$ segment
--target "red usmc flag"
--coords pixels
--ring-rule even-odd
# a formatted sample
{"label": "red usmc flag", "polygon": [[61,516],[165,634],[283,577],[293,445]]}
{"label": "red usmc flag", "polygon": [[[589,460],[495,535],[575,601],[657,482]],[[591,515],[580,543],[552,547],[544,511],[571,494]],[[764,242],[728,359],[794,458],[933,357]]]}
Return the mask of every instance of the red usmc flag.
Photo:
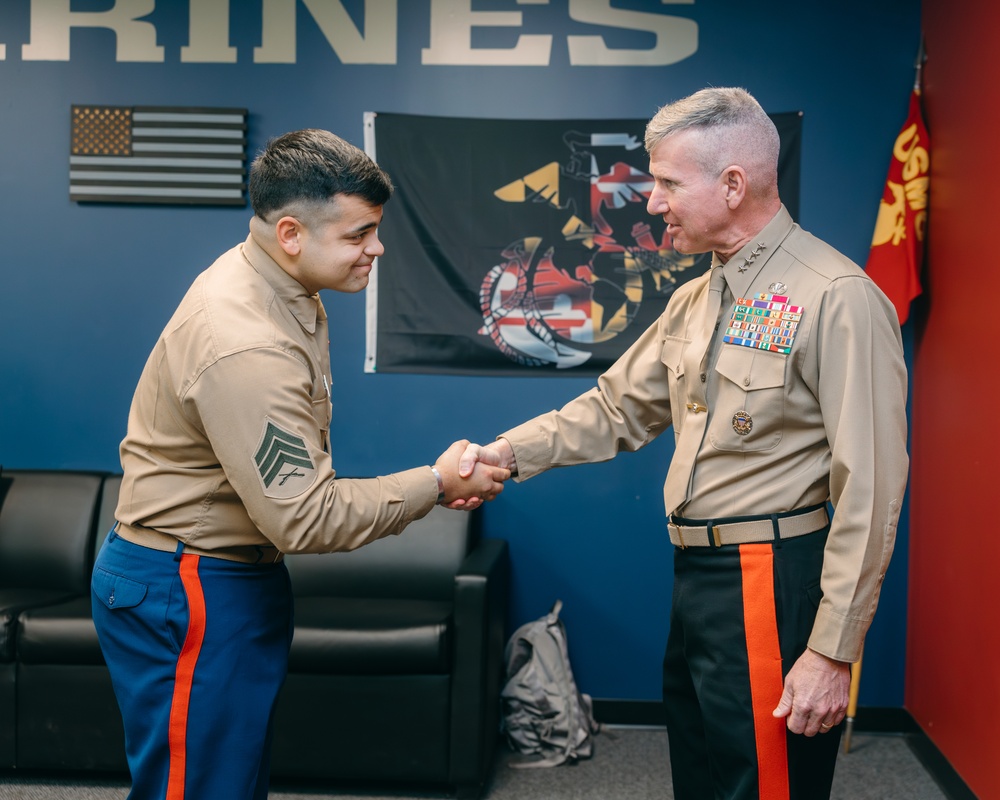
{"label": "red usmc flag", "polygon": [[926,230],[930,156],[930,141],[922,116],[919,89],[914,89],[911,97],[908,117],[895,142],[883,196],[880,204],[866,271],[895,306],[900,325],[908,319],[910,302],[922,292],[920,276]]}

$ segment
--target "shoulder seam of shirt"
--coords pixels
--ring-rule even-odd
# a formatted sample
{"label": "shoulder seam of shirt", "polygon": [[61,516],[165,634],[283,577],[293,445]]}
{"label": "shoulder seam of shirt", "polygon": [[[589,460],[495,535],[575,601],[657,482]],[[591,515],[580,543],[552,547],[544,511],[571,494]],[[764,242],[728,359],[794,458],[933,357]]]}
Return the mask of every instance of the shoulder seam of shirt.
{"label": "shoulder seam of shirt", "polygon": [[802,267],[831,282],[838,279],[848,277],[862,277],[866,274],[858,265],[835,248],[817,239],[816,241],[821,243],[828,249],[824,254],[810,258],[795,246],[788,246],[787,241],[783,247]]}

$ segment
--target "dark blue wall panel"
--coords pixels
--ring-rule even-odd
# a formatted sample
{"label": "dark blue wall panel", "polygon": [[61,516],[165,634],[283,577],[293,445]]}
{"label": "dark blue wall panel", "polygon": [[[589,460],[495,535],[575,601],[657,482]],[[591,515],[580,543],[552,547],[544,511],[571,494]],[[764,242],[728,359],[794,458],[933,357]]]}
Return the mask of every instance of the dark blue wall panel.
{"label": "dark blue wall panel", "polygon": [[[905,116],[919,37],[920,0],[808,4],[779,0],[770,3],[615,1],[614,8],[686,18],[698,24],[697,51],[667,66],[570,66],[566,36],[602,34],[610,48],[652,48],[653,34],[574,22],[568,0],[520,5],[513,0],[464,0],[473,10],[521,13],[521,27],[476,28],[471,39],[475,48],[511,48],[520,34],[553,36],[547,66],[442,66],[421,64],[421,51],[430,44],[432,9],[449,5],[413,0],[371,4],[399,16],[394,64],[342,64],[303,2],[297,4],[295,63],[254,64],[253,49],[261,44],[261,2],[229,2],[234,64],[182,63],[181,50],[188,42],[189,4],[159,0],[149,17],[164,55],[159,64],[117,61],[115,36],[110,30],[73,28],[68,60],[30,60],[22,49],[44,13],[25,0],[0,4],[0,229],[0,462],[10,467],[118,469],[117,452],[134,384],[156,336],[194,276],[247,233],[248,209],[77,205],[68,200],[69,109],[72,104],[237,106],[248,108],[251,153],[269,137],[299,127],[326,127],[361,146],[364,111],[507,118],[649,118],[659,106],[707,85],[744,85],[772,112],[804,111],[801,223],[861,263],[865,261],[893,140]],[[673,446],[666,439],[612,463],[559,471],[510,488],[486,513],[487,534],[509,539],[513,560],[513,624],[544,614],[557,596],[563,599],[575,670],[582,689],[600,698],[653,699],[659,696],[659,672],[672,580],[660,491]],[[325,294],[332,337],[335,466],[345,476],[383,473],[429,462],[455,438],[489,439],[507,426],[559,405],[592,385],[582,378],[470,378],[364,374],[364,297]],[[902,706],[905,552],[892,567],[865,663],[862,704]],[[73,0],[74,13],[137,5],[125,0]],[[364,2],[342,2],[358,27],[365,22]],[[574,2],[573,7],[611,7],[605,2]]]}

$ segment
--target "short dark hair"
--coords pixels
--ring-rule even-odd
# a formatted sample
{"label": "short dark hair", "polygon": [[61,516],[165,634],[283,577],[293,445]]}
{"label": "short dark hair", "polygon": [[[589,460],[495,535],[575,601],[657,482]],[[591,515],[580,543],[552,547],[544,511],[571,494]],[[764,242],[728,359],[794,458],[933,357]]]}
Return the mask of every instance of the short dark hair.
{"label": "short dark hair", "polygon": [[363,151],[330,132],[319,129],[303,129],[272,138],[254,160],[249,174],[249,198],[255,215],[264,220],[272,212],[285,209],[296,203],[326,203],[338,194],[356,195],[373,205],[383,206],[392,195],[393,187],[389,176]]}

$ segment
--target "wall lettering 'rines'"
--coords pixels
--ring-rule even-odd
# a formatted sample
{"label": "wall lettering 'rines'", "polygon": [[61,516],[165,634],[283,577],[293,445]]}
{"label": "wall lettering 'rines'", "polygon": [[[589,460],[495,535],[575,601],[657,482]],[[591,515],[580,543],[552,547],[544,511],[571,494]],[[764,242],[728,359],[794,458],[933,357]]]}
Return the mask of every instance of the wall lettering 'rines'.
{"label": "wall lettering 'rines'", "polygon": [[[297,16],[300,2],[343,64],[397,64],[398,0],[364,0],[363,24],[357,25],[339,0],[262,0],[261,45],[251,51],[254,64],[294,64],[297,59]],[[22,61],[70,61],[73,28],[101,28],[113,31],[116,40],[115,61],[161,63],[166,59],[165,48],[157,44],[157,26],[143,18],[154,12],[156,0],[117,0],[110,9],[97,12],[71,11],[71,0],[30,0],[30,41],[21,46]],[[653,35],[654,45],[645,49],[611,48],[601,34],[565,36],[571,66],[661,66],[678,62],[697,52],[699,27],[693,20],[661,13],[613,8],[610,0],[568,0],[568,15],[573,21],[595,26],[637,31]],[[521,34],[512,48],[472,47],[474,28],[522,28],[523,11],[473,11],[472,0],[431,0],[428,24],[429,46],[421,50],[421,64],[455,66],[549,66],[556,37],[550,34]],[[230,44],[230,14],[246,9],[227,0],[189,0],[189,42],[179,50],[181,63],[236,63],[239,59],[238,48]],[[550,0],[511,0],[518,5],[547,5]],[[693,5],[695,0],[661,0],[662,5]],[[0,60],[6,60],[6,45],[0,42]]]}

